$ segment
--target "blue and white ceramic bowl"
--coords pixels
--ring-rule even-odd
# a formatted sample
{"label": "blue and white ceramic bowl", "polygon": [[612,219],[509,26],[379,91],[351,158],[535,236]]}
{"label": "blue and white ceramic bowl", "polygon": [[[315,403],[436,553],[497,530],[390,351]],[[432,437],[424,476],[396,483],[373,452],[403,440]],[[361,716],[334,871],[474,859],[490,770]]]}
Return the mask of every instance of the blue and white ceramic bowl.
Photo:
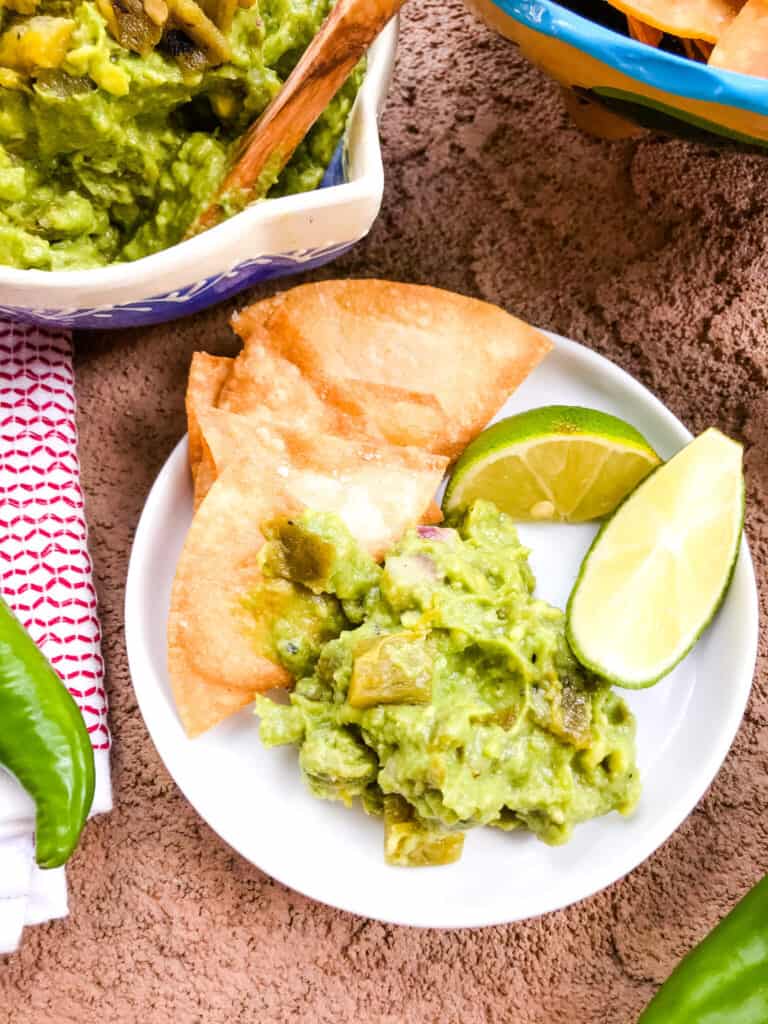
{"label": "blue and white ceramic bowl", "polygon": [[389,85],[397,42],[397,24],[393,20],[369,51],[367,74],[350,116],[345,137],[318,190],[258,203],[208,232],[135,262],[82,271],[21,270],[0,265],[0,317],[78,329],[131,327],[153,324],[192,314],[262,281],[307,270],[335,259],[367,234],[378,213],[383,193],[383,173],[377,123]]}
{"label": "blue and white ceramic bowl", "polygon": [[553,0],[466,0],[491,26],[518,45],[524,54],[576,97],[579,105],[568,105],[581,127],[612,139],[640,127],[714,144],[739,144],[768,150],[768,84],[765,79],[728,71],[656,49],[580,15]]}

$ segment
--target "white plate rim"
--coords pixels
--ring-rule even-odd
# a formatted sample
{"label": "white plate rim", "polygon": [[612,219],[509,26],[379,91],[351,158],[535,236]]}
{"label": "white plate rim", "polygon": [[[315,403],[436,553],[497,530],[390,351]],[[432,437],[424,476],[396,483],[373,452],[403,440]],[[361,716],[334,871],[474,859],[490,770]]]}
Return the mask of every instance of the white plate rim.
{"label": "white plate rim", "polygon": [[[162,513],[167,481],[176,473],[178,460],[186,458],[186,435],[173,449],[152,485],[135,532],[129,563],[124,606],[126,647],[132,686],[148,732],[164,764],[186,799],[223,841],[265,873],[295,891],[325,905],[386,923],[421,928],[453,929],[486,927],[530,919],[573,905],[614,884],[638,866],[667,841],[691,813],[713,781],[729,751],[742,720],[750,694],[758,652],[759,606],[754,568],[746,536],[742,537],[737,575],[726,600],[731,600],[738,579],[741,588],[746,632],[750,639],[730,682],[733,693],[728,715],[721,721],[717,742],[711,746],[707,757],[697,763],[697,770],[682,796],[657,819],[643,841],[631,847],[631,854],[622,858],[606,878],[565,901],[544,899],[536,913],[517,916],[507,910],[495,916],[485,913],[476,918],[465,915],[461,921],[450,921],[450,912],[439,919],[423,919],[416,915],[391,915],[369,912],[352,901],[324,896],[311,885],[299,884],[281,871],[280,863],[258,863],[238,846],[237,839],[209,809],[207,815],[199,810],[185,780],[174,770],[172,750],[153,719],[149,687],[156,684],[156,671],[147,653],[142,620],[143,593],[140,563],[156,516]],[[612,376],[679,435],[681,445],[693,437],[679,419],[646,387],[606,357],[577,342],[546,331],[558,348],[584,362],[589,370]]]}

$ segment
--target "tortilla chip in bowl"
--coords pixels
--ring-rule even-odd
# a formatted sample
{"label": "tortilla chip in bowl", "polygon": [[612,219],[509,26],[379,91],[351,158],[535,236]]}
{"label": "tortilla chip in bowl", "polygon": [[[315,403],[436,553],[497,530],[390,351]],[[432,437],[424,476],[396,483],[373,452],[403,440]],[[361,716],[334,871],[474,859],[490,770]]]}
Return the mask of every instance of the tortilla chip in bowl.
{"label": "tortilla chip in bowl", "polygon": [[747,0],[739,13],[719,36],[710,57],[710,65],[768,79],[768,2],[764,0]]}

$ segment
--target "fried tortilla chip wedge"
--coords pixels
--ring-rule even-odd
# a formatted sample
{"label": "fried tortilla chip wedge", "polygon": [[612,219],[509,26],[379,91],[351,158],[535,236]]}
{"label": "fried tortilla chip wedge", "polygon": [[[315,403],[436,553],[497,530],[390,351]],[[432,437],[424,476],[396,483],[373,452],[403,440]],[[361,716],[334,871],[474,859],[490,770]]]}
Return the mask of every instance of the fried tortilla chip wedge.
{"label": "fried tortilla chip wedge", "polygon": [[768,0],[748,0],[740,12],[720,37],[709,58],[709,65],[760,77],[768,77]]}
{"label": "fried tortilla chip wedge", "polygon": [[[354,427],[345,427],[337,410],[325,404],[292,364],[278,355],[255,348],[248,353],[248,360],[216,357],[200,352],[194,353],[190,369],[186,398],[189,439],[189,460],[194,482],[194,503],[197,508],[214,482],[224,461],[231,462],[240,445],[248,445],[249,434],[272,421],[275,412],[285,417],[292,428],[309,432],[355,434]],[[216,459],[200,428],[200,418],[218,405],[223,409],[251,419],[254,427],[245,427],[245,422],[236,418],[232,423],[226,459]],[[225,419],[219,418],[219,431],[223,429]]]}
{"label": "fried tortilla chip wedge", "polygon": [[232,688],[210,684],[197,673],[192,672],[184,681],[182,685],[173,684],[173,693],[178,713],[185,731],[190,738],[195,738],[225,719],[253,702],[254,694],[243,689]]}
{"label": "fried tortilla chip wedge", "polygon": [[186,420],[189,437],[189,467],[197,484],[198,469],[204,456],[203,439],[198,422],[198,411],[209,409],[215,405],[222,387],[230,372],[233,360],[217,355],[210,355],[206,352],[194,352],[189,369],[189,375],[186,385]]}
{"label": "fried tortilla chip wedge", "polygon": [[608,0],[611,5],[628,16],[642,22],[646,25],[677,36],[716,42],[742,6],[743,0]]}
{"label": "fried tortilla chip wedge", "polygon": [[[214,480],[231,463],[242,457],[262,458],[265,451],[278,458],[290,457],[293,451],[326,448],[332,458],[347,458],[350,453],[355,453],[360,460],[367,463],[374,457],[377,465],[391,465],[406,467],[416,474],[428,474],[432,479],[438,471],[442,474],[447,467],[448,460],[414,447],[402,447],[370,442],[366,439],[353,445],[349,439],[329,436],[324,440],[295,429],[293,425],[277,418],[265,410],[255,410],[247,415],[233,414],[217,407],[198,411],[199,423],[206,453],[211,465]],[[418,522],[423,523],[436,523],[442,521],[442,513],[436,502],[431,502]]]}
{"label": "fried tortilla chip wedge", "polygon": [[711,56],[715,44],[705,40],[696,39],[692,41],[694,49],[698,51],[698,59],[702,59],[706,62],[708,62]]}
{"label": "fried tortilla chip wedge", "polygon": [[[278,352],[272,351],[269,335],[254,332],[249,337],[247,346],[237,358],[217,404],[225,410],[247,415],[268,408],[282,417],[290,417],[304,429],[319,430],[340,436],[378,439],[390,443],[429,448],[429,441],[443,429],[444,413],[433,395],[425,395],[374,382],[345,380],[341,382],[319,379],[312,381],[293,363]],[[384,420],[383,426],[379,421],[382,412]]]}
{"label": "fried tortilla chip wedge", "polygon": [[713,44],[704,40],[683,38],[681,42],[684,53],[691,60],[708,62],[713,50]]}
{"label": "fried tortilla chip wedge", "polygon": [[[495,306],[435,288],[373,280],[323,281],[300,286],[247,308],[233,318],[232,324],[246,346],[222,392],[219,405],[237,411],[238,394],[250,387],[259,367],[248,361],[251,350],[268,351],[290,363],[319,399],[361,424],[364,431],[393,443],[421,446],[454,459],[552,347],[546,336]],[[241,385],[236,384],[238,370],[242,371]]]}
{"label": "fried tortilla chip wedge", "polygon": [[335,426],[338,418],[336,410],[326,405],[323,394],[316,391],[312,384],[290,360],[262,345],[259,338],[253,337],[248,348],[237,356],[215,404],[219,407],[233,413],[246,414],[266,409],[276,413],[292,416],[298,428],[309,430],[329,430]]}
{"label": "fried tortilla chip wedge", "polygon": [[[178,564],[172,590],[167,636],[169,677],[179,716],[188,735],[194,737],[248,703],[256,691],[289,683],[288,673],[260,653],[256,626],[244,600],[261,577],[257,556],[264,541],[258,526],[271,515],[275,496],[268,490],[275,482],[276,465],[266,469],[247,463],[241,467],[238,463],[217,481],[195,515]],[[290,511],[288,496],[281,494],[285,510]]]}
{"label": "fried tortilla chip wedge", "polygon": [[[248,357],[259,367],[254,374],[253,386],[243,387],[243,374],[248,372],[246,364],[241,363],[238,369],[232,369],[233,360],[224,360],[198,353],[193,358],[186,401],[189,426],[190,463],[195,485],[195,509],[199,505],[225,465],[258,442],[274,448],[282,435],[299,432],[335,435],[366,442],[378,437],[377,432],[366,430],[361,417],[354,418],[320,401],[313,406],[314,399],[305,399],[304,409],[300,414],[289,398],[294,392],[293,386],[283,387],[280,383],[280,372],[290,379],[296,369],[278,356],[249,349]],[[229,387],[234,376],[238,382],[236,406],[243,411],[236,413],[214,405],[224,374]],[[418,469],[434,467],[434,457],[427,452],[409,445],[411,465]],[[358,407],[364,396],[362,391],[345,398],[342,404],[350,410]],[[425,521],[438,522],[441,516],[435,505]],[[389,446],[387,442],[377,442],[377,448],[382,452]]]}
{"label": "fried tortilla chip wedge", "polygon": [[193,481],[193,503],[196,510],[215,481],[217,473],[213,458],[200,426],[200,417],[216,404],[223,386],[231,372],[235,359],[213,356],[203,352],[195,352],[192,357],[185,400],[188,428],[188,458]]}
{"label": "fried tortilla chip wedge", "polygon": [[[254,694],[290,682],[287,672],[260,653],[259,626],[245,601],[261,578],[258,554],[263,544],[261,524],[280,515],[295,513],[305,507],[336,512],[358,540],[378,559],[408,527],[422,520],[446,468],[446,459],[392,446],[385,449],[330,436],[322,437],[291,431],[269,436],[266,429],[259,436],[249,435],[251,449],[224,467],[194,517],[176,570],[168,623],[168,666],[174,696],[184,728],[191,737],[199,734],[250,701]],[[216,434],[212,447],[225,442]]]}
{"label": "fried tortilla chip wedge", "polygon": [[664,32],[637,19],[627,15],[628,30],[631,37],[636,40],[644,43],[653,47],[658,47],[662,40]]}
{"label": "fried tortilla chip wedge", "polygon": [[436,396],[374,381],[349,379],[336,383],[328,382],[324,388],[328,401],[342,411],[347,419],[353,421],[363,433],[370,437],[381,438],[384,442],[404,446],[415,446],[440,454],[446,454],[438,440],[445,434],[446,416]]}

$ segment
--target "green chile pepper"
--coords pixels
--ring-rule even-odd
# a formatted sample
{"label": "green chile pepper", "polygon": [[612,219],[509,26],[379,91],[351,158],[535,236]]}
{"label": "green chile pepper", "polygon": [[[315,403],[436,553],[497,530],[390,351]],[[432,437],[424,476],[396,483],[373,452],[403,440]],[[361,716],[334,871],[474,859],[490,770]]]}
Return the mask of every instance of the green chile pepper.
{"label": "green chile pepper", "polygon": [[53,868],[64,864],[75,848],[92,802],[95,784],[94,758],[89,736],[79,710],[59,677],[5,602],[0,597],[0,761],[19,781],[36,804],[36,861],[42,868]]}
{"label": "green chile pepper", "polygon": [[681,961],[639,1018],[638,1024],[766,1024],[768,1020],[768,874],[736,906],[704,940]]}

